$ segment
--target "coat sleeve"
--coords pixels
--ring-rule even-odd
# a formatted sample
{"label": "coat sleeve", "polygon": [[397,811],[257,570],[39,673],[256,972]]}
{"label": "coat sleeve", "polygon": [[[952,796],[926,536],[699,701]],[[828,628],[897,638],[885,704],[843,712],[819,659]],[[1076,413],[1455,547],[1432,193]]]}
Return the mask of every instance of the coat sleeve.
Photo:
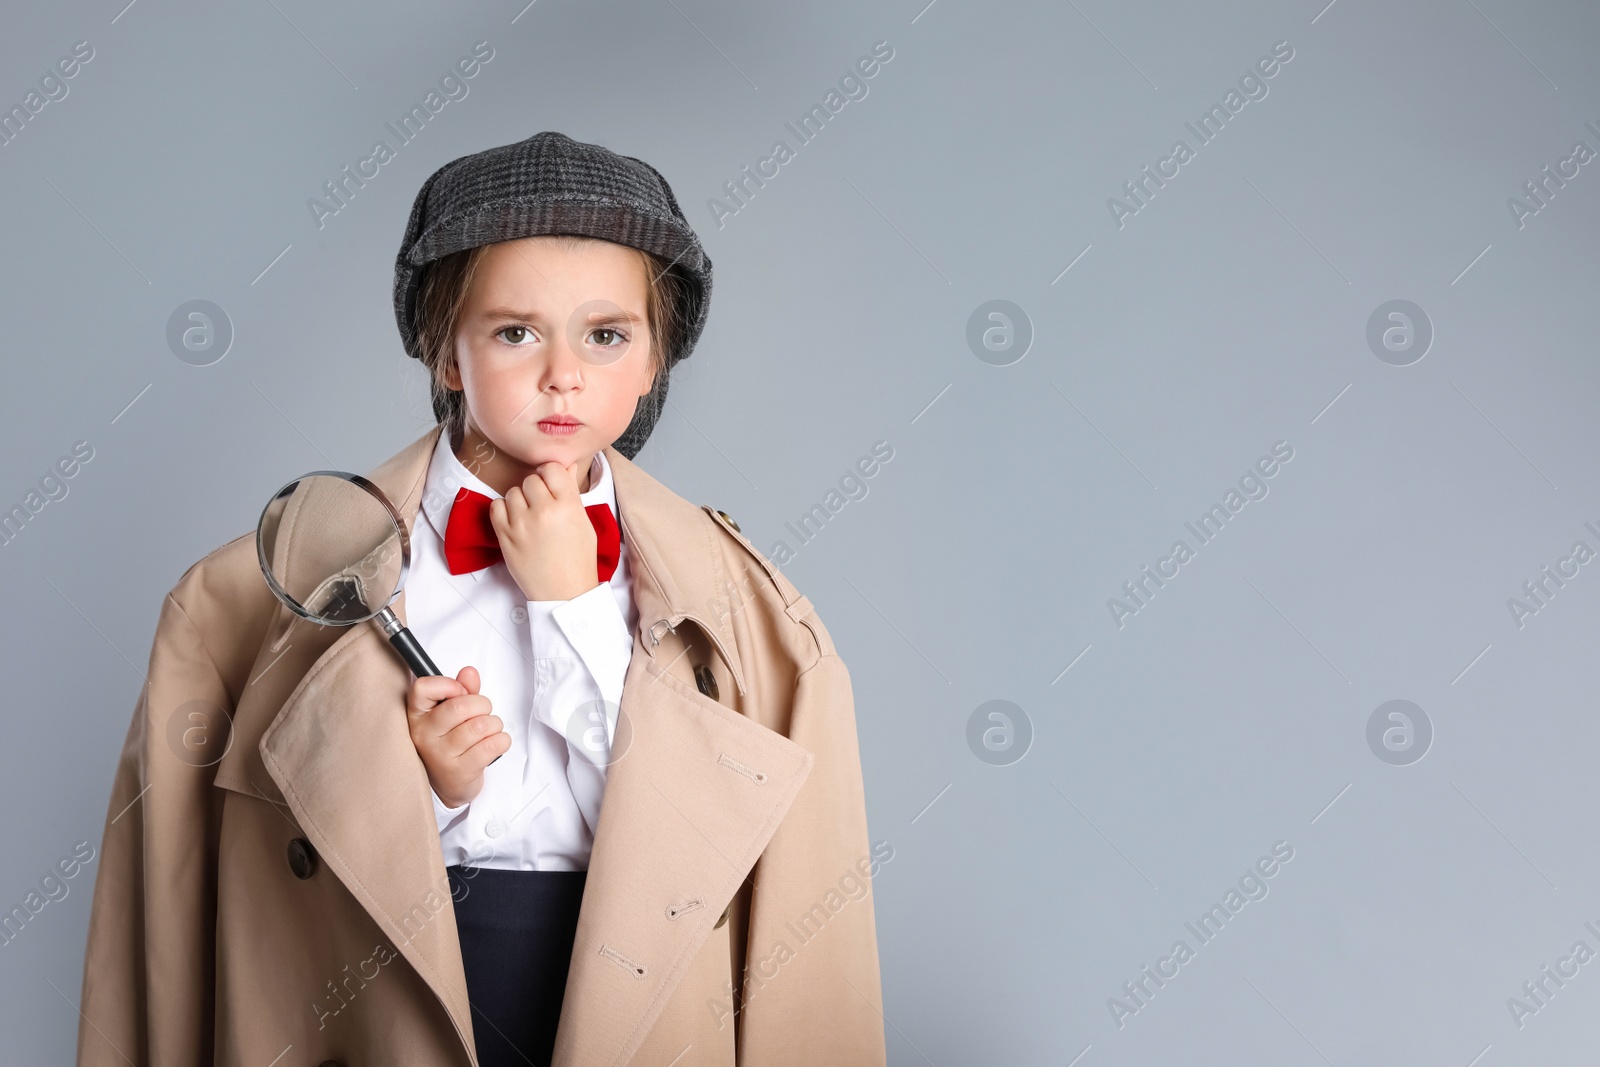
{"label": "coat sleeve", "polygon": [[220,803],[213,785],[217,761],[225,750],[234,703],[194,621],[169,592],[163,603],[150,657],[147,681],[139,695],[114,775],[93,896],[85,956],[76,1062],[81,1067],[114,1067],[212,1063],[213,1056],[216,858]]}
{"label": "coat sleeve", "polygon": [[752,1065],[838,1064],[853,1067],[882,1067],[886,1060],[872,877],[894,851],[885,841],[870,848],[850,677],[843,662],[826,641],[823,655],[797,678],[788,737],[816,755],[814,765],[795,801],[753,869],[741,999],[738,1063]]}

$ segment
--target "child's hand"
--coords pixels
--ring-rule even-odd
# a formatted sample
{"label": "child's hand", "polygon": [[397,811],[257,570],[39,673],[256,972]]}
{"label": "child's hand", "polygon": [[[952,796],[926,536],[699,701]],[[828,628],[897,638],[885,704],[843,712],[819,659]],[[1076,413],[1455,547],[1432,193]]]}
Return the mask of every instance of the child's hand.
{"label": "child's hand", "polygon": [[491,502],[490,515],[507,567],[529,601],[566,601],[598,586],[597,536],[581,500],[577,479],[579,462],[569,466],[552,461],[540,465],[522,482]]}
{"label": "child's hand", "polygon": [[410,736],[424,764],[434,792],[445,806],[454,808],[475,798],[482,789],[484,768],[510,748],[511,741],[497,716],[490,714],[490,699],[479,694],[480,680],[476,667],[465,666],[456,679],[440,676],[415,678],[406,697]]}

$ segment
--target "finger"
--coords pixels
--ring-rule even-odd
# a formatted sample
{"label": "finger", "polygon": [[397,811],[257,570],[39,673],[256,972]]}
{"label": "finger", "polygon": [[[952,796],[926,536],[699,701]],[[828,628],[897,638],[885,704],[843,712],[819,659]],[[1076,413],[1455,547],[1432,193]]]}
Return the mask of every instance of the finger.
{"label": "finger", "polygon": [[[416,679],[408,691],[407,704],[408,715],[415,716],[429,713],[438,704],[453,697],[463,695],[465,691],[461,682],[445,676],[424,676]],[[476,680],[471,691],[476,693]]]}
{"label": "finger", "polygon": [[457,676],[457,680],[469,694],[479,694],[481,683],[480,672],[474,667],[469,665],[463,667]]}
{"label": "finger", "polygon": [[521,488],[530,506],[547,503],[557,499],[554,489],[543,475],[543,467],[556,464],[542,464],[524,479]]}
{"label": "finger", "polygon": [[576,501],[579,496],[576,479],[567,466],[555,461],[550,461],[538,466],[535,472],[549,491],[552,498],[558,502]]}
{"label": "finger", "polygon": [[[497,716],[489,715],[471,716],[446,733],[440,740],[442,750],[448,757],[457,759],[484,739],[504,734],[501,721]],[[506,743],[509,748],[509,735],[506,734]]]}
{"label": "finger", "polygon": [[446,736],[452,731],[471,719],[491,716],[492,706],[487,698],[480,695],[462,695],[443,702],[425,715],[413,721],[413,730],[416,735],[426,739],[436,739]]}
{"label": "finger", "polygon": [[473,772],[480,771],[502,756],[510,747],[509,733],[500,732],[486,737],[469,748],[459,757]]}

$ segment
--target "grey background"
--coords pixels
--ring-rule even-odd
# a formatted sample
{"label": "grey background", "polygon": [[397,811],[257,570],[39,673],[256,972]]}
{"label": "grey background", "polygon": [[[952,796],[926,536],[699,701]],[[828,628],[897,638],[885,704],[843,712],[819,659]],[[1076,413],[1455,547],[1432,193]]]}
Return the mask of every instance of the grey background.
{"label": "grey background", "polygon": [[[389,302],[393,257],[417,186],[446,160],[550,128],[648,160],[670,180],[716,265],[713,316],[640,463],[683,496],[730,512],[758,545],[797,548],[785,571],[818,606],[853,674],[872,837],[896,849],[875,884],[891,1064],[1591,1064],[1600,1050],[1600,962],[1591,962],[1519,1029],[1506,1002],[1600,922],[1595,693],[1600,564],[1590,563],[1520,629],[1505,602],[1600,522],[1594,427],[1597,161],[1518,229],[1506,202],[1581,139],[1600,151],[1600,13],[1592,3],[1461,0],[1192,4],[898,2],[750,5],[698,1],[325,5],[289,0],[225,6],[119,1],[7,11],[0,36],[0,103],[9,109],[79,39],[96,55],[0,154],[6,339],[0,502],[8,509],[79,439],[96,455],[0,555],[10,713],[0,761],[0,905],[9,910],[76,841],[100,842],[109,789],[163,595],[188,565],[252,526],[268,493],[317,466],[366,471],[432,425],[423,375],[401,352]],[[0,952],[0,1021],[17,1062],[70,1062],[94,863]],[[1295,457],[1138,615],[1117,628],[1107,603],[1281,439]],[[321,230],[305,204],[482,39],[496,57]],[[1268,88],[1119,230],[1108,204],[1279,41],[1295,50]],[[811,143],[720,229],[705,202],[778,139],[881,39],[895,55]],[[1279,840],[1295,857],[1121,1029],[1107,1005]],[[167,348],[167,317],[189,299],[214,300],[237,332],[225,359],[195,368]],[[1391,298],[1418,303],[1436,332],[1425,359],[1395,368],[1367,348],[1367,317]],[[1388,699],[1416,701],[1435,729],[1425,759],[1393,767],[1367,747],[1367,718]],[[992,298],[1018,303],[1036,335],[1021,361],[992,367],[966,345],[968,316]],[[967,747],[968,717],[996,698],[1020,705],[1034,733],[1021,761],[993,767]],[[808,545],[787,532],[880,439],[895,455]]]}

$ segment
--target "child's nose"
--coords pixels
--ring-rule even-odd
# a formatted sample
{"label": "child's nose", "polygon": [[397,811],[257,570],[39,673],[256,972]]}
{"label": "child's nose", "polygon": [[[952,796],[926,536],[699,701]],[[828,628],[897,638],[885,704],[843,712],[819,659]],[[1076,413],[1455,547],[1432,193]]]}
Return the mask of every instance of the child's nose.
{"label": "child's nose", "polygon": [[553,339],[547,350],[547,359],[544,369],[545,387],[554,386],[561,388],[573,388],[582,384],[587,364],[580,349],[575,349],[573,339],[565,336]]}

